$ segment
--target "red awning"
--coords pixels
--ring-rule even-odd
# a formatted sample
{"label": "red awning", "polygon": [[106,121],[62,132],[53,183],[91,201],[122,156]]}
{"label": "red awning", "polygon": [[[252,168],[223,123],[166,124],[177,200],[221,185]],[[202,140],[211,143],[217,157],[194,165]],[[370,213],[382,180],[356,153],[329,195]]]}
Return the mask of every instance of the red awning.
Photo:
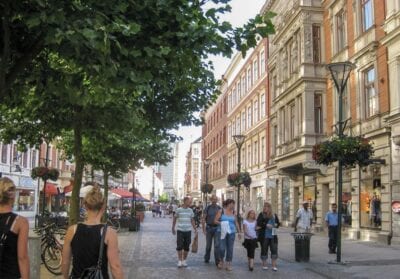
{"label": "red awning", "polygon": [[[120,197],[121,198],[132,198],[133,196],[132,192],[129,191],[125,189],[121,189],[117,188],[118,189],[112,189],[111,192],[116,195]],[[141,196],[136,193],[134,194],[135,198]]]}
{"label": "red awning", "polygon": [[46,182],[45,192],[46,196],[51,196],[59,194],[58,190],[57,189],[57,185],[55,184],[50,183]]}
{"label": "red awning", "polygon": [[72,192],[73,187],[73,183],[75,182],[71,181],[69,185],[68,185],[63,188],[64,192],[64,194],[71,192]]}

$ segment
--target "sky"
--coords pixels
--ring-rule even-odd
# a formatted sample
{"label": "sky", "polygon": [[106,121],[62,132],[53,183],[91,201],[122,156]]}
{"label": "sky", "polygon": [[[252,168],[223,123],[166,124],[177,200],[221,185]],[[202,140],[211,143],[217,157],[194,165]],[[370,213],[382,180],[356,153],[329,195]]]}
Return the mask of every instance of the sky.
{"label": "sky", "polygon": [[[235,27],[241,26],[247,22],[251,18],[257,15],[266,1],[264,0],[232,0],[230,4],[232,8],[232,13],[224,15],[221,19],[228,21]],[[189,126],[185,126],[187,127],[182,127],[177,131],[175,133],[183,138],[183,140],[180,145],[180,171],[179,172],[181,176],[178,180],[180,187],[183,183],[183,179],[185,171],[185,157],[190,147],[190,143],[197,139],[197,138],[201,136],[201,127]],[[214,64],[214,75],[216,79],[219,79],[225,71],[229,65],[231,59],[220,56],[219,57],[215,56],[212,60]]]}

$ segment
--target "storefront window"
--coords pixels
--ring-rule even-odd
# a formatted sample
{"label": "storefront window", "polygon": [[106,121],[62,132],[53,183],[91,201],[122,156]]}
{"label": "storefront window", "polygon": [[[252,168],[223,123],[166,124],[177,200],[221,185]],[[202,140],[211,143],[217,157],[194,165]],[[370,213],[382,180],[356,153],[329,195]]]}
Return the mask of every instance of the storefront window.
{"label": "storefront window", "polygon": [[309,208],[312,209],[314,220],[316,221],[317,216],[316,203],[316,176],[306,175],[304,177],[304,192],[303,199],[309,203]]}
{"label": "storefront window", "polygon": [[14,211],[34,211],[35,193],[35,191],[30,189],[17,189],[15,202],[14,203]]}
{"label": "storefront window", "polygon": [[381,227],[381,218],[382,214],[381,209],[381,189],[380,170],[380,166],[371,165],[363,171],[361,171],[361,178],[360,201],[360,222],[362,227],[380,229]]}
{"label": "storefront window", "polygon": [[282,221],[289,221],[290,215],[290,182],[289,178],[285,177],[283,177],[282,180]]}

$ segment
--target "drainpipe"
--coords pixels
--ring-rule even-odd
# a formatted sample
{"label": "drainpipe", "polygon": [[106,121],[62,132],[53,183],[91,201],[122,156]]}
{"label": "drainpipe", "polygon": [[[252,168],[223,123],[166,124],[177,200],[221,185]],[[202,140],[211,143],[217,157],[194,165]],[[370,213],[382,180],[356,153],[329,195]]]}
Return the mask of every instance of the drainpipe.
{"label": "drainpipe", "polygon": [[390,189],[389,198],[390,196],[389,202],[390,210],[389,208],[390,220],[390,231],[389,233],[387,243],[388,241],[388,245],[391,245],[391,241],[393,236],[393,213],[391,208],[392,198],[393,174],[392,176],[393,171],[392,158],[392,149],[393,143],[391,137],[389,139],[390,148],[389,149],[389,185]]}

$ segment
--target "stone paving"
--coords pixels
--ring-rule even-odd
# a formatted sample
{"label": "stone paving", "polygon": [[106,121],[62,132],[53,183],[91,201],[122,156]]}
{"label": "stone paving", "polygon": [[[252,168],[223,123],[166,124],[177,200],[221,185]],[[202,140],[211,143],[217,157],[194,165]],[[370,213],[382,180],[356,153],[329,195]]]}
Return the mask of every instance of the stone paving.
{"label": "stone paving", "polygon": [[[335,255],[328,254],[327,237],[323,234],[315,234],[311,240],[311,257],[309,263],[298,263],[294,261],[294,242],[290,234],[293,230],[282,228],[279,233],[279,248],[278,273],[271,270],[262,270],[259,258],[260,249],[256,249],[256,264],[253,272],[248,271],[246,253],[240,242],[236,239],[233,260],[233,271],[218,270],[212,260],[208,265],[203,261],[205,242],[205,236],[199,232],[199,252],[195,254],[190,253],[187,262],[189,266],[185,268],[176,268],[177,258],[175,249],[176,237],[172,235],[171,230],[172,218],[154,218],[149,214],[147,214],[140,232],[119,232],[119,242],[125,277],[130,279],[165,278],[211,278],[298,278],[400,278],[400,246],[386,246],[373,243],[344,240],[342,258],[346,265],[330,264],[336,259]],[[42,266],[41,277],[46,279],[61,278],[49,275]]]}

